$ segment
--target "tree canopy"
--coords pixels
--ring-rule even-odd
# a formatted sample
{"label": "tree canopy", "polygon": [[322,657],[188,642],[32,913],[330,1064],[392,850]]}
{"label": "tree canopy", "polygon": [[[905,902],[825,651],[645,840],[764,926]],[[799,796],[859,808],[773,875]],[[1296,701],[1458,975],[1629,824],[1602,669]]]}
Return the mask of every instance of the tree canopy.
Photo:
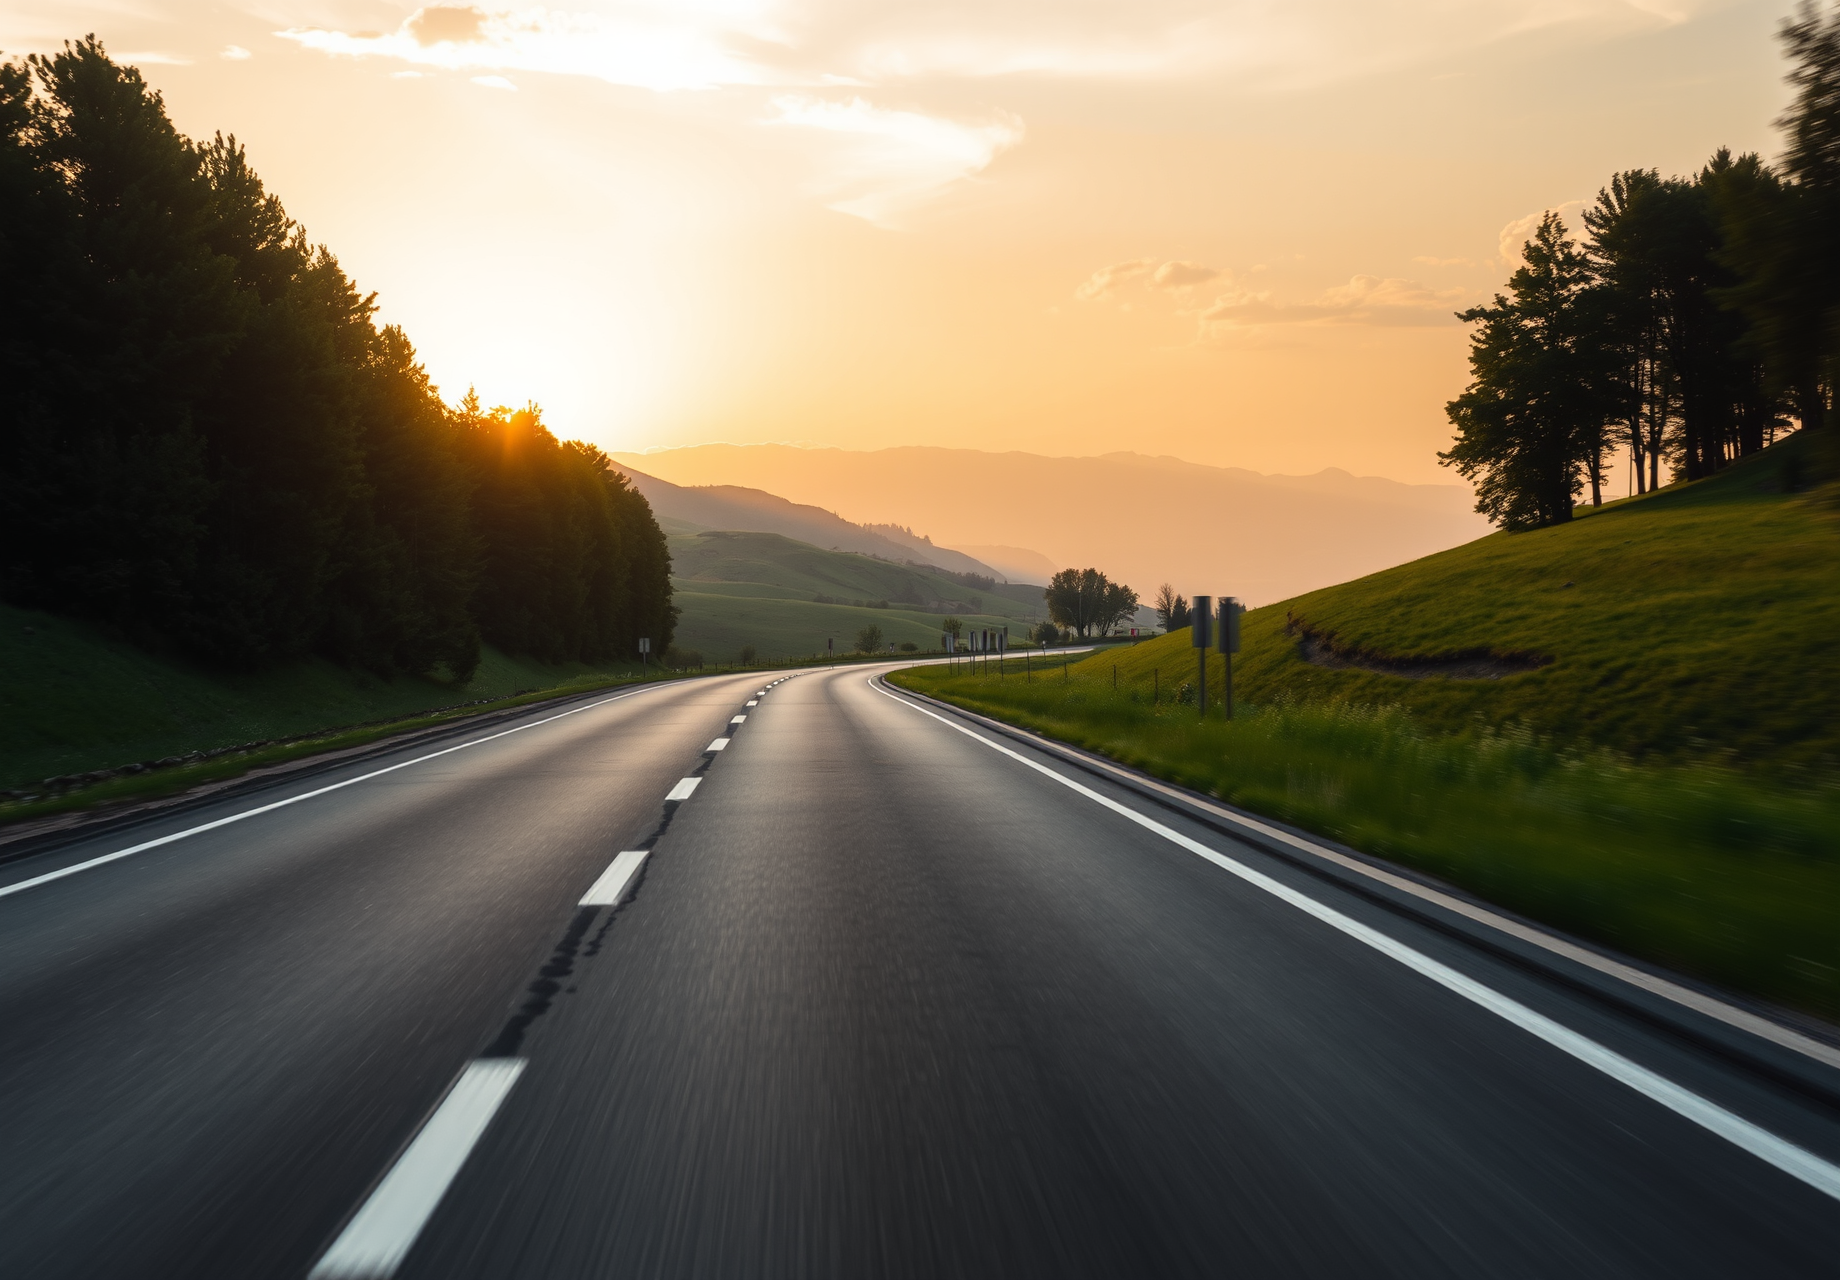
{"label": "tree canopy", "polygon": [[1840,130],[1840,5],[1825,14],[1806,2],[1782,32],[1798,97],[1782,123],[1789,141],[1781,168],[1721,149],[1697,174],[1665,179],[1654,169],[1616,173],[1582,217],[1587,240],[1579,246],[1555,214],[1544,217],[1504,295],[1459,315],[1472,325],[1470,386],[1446,407],[1457,439],[1439,458],[1477,483],[1478,508],[1505,529],[1525,528],[1569,519],[1581,489],[1599,503],[1606,453],[1626,448],[1637,493],[1660,485],[1663,460],[1677,478],[1698,479],[1766,446],[1785,429],[1825,427],[1840,365]]}
{"label": "tree canopy", "polygon": [[143,642],[176,645],[207,660],[246,666],[313,652],[382,672],[474,670],[482,640],[547,659],[602,659],[629,652],[642,633],[662,651],[674,621],[664,540],[646,503],[594,448],[556,441],[533,406],[516,412],[444,405],[401,329],[375,324],[375,305],[266,190],[233,136],[196,144],[178,133],[137,70],[114,63],[94,37],[0,68],[0,282],[9,304],[0,315],[0,370],[10,393],[0,432],[0,588],[8,601],[96,618]]}
{"label": "tree canopy", "polygon": [[1095,568],[1082,570],[1067,569],[1054,574],[1044,592],[1050,619],[1059,626],[1069,629],[1083,639],[1093,634],[1102,635],[1136,612],[1139,597],[1130,588],[1112,582]]}

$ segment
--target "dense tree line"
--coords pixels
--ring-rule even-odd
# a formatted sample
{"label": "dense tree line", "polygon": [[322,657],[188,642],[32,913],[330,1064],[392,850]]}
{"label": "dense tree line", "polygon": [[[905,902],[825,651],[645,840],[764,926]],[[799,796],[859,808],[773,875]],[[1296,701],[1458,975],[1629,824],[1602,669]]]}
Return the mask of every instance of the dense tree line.
{"label": "dense tree line", "polygon": [[1470,387],[1447,407],[1458,437],[1440,459],[1477,483],[1478,509],[1507,529],[1565,521],[1584,490],[1599,504],[1609,461],[1625,451],[1638,493],[1659,486],[1664,462],[1673,478],[1699,479],[1766,445],[1786,429],[1823,429],[1840,369],[1840,5],[1824,14],[1806,2],[1782,31],[1797,97],[1783,124],[1789,144],[1779,165],[1721,150],[1695,175],[1663,179],[1655,169],[1617,173],[1584,213],[1582,243],[1551,213],[1542,220],[1504,294],[1459,316],[1472,324]]}
{"label": "dense tree line", "polygon": [[664,539],[646,503],[592,446],[557,441],[533,407],[518,411],[444,406],[400,328],[376,326],[368,298],[266,191],[233,137],[197,144],[180,135],[136,70],[114,64],[94,38],[0,68],[0,370],[8,394],[0,423],[0,592],[11,602],[97,618],[145,641],[172,644],[216,662],[246,666],[314,652],[385,673],[446,670],[469,677],[483,641],[548,660],[598,660],[631,653],[640,634],[664,649],[674,620]]}

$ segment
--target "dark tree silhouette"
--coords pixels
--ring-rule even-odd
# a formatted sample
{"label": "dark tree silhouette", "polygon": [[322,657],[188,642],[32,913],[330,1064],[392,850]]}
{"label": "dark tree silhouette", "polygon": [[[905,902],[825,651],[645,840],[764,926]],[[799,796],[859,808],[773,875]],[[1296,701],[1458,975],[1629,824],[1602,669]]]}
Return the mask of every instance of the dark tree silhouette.
{"label": "dark tree silhouette", "polygon": [[0,311],[0,369],[10,401],[0,420],[0,593],[13,602],[97,618],[144,642],[178,645],[201,657],[245,667],[314,651],[384,673],[440,669],[470,677],[484,639],[547,659],[604,658],[629,652],[638,634],[668,645],[673,622],[665,542],[646,504],[596,449],[557,442],[535,416],[444,407],[401,330],[376,326],[374,305],[265,189],[233,137],[196,145],[179,134],[137,70],[114,64],[93,37],[0,69],[0,284],[11,304]]}

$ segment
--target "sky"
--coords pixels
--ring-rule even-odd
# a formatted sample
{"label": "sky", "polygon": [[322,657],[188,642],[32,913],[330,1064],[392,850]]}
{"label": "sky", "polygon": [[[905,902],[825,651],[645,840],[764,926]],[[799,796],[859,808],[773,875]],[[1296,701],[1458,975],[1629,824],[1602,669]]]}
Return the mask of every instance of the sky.
{"label": "sky", "polygon": [[1452,314],[1501,288],[1520,237],[1547,207],[1570,216],[1621,168],[1692,171],[1719,145],[1774,154],[1786,95],[1774,34],[1789,0],[689,0],[416,6],[380,0],[7,0],[0,8],[0,50],[19,56],[93,30],[117,58],[140,66],[186,134],[235,133],[269,187],[407,333],[450,401],[474,385],[487,404],[537,402],[557,433],[625,452],[710,442],[779,442],[870,449],[914,443],[1078,456],[1125,450],[1296,475],[1331,466],[1416,483],[1456,481],[1435,459],[1451,435],[1442,407],[1465,385],[1466,330]]}

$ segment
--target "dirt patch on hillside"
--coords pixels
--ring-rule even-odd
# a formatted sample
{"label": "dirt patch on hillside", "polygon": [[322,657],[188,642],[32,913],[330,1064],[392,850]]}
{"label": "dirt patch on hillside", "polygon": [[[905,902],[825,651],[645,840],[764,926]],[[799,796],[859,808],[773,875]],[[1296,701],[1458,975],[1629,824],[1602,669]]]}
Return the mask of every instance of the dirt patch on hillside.
{"label": "dirt patch on hillside", "polygon": [[1428,656],[1396,656],[1338,643],[1333,636],[1316,631],[1304,621],[1293,616],[1287,621],[1286,632],[1297,638],[1299,656],[1307,663],[1329,669],[1356,669],[1411,679],[1437,678],[1463,680],[1489,680],[1529,672],[1550,664],[1554,659],[1545,655],[1521,653],[1500,653],[1484,649]]}

